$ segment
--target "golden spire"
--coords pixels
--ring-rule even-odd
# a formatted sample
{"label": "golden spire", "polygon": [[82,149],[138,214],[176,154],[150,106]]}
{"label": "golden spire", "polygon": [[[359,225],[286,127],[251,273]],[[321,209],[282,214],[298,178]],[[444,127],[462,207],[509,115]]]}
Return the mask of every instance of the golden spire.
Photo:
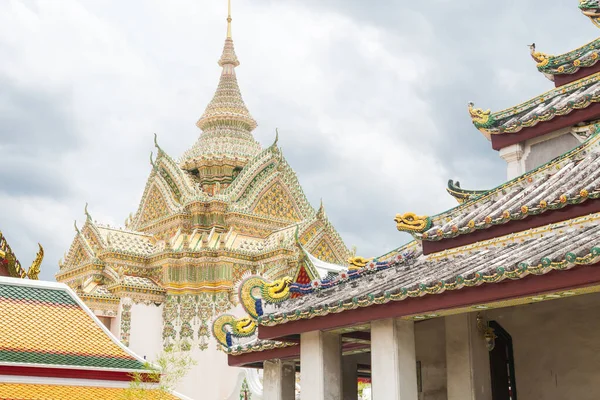
{"label": "golden spire", "polygon": [[231,20],[232,22],[231,13],[231,0],[228,0],[228,8],[227,27],[227,38],[231,39],[232,38],[231,31]]}
{"label": "golden spire", "polygon": [[238,163],[243,164],[261,151],[260,143],[256,142],[251,133],[257,126],[256,122],[250,114],[242,98],[234,69],[240,64],[235,53],[233,41],[231,35],[231,0],[228,0],[227,33],[222,53],[218,63],[222,68],[219,83],[212,99],[196,124],[202,131],[201,135],[193,147],[184,153],[181,160],[182,168],[191,170],[196,169],[214,158],[221,163],[223,159],[234,159]]}

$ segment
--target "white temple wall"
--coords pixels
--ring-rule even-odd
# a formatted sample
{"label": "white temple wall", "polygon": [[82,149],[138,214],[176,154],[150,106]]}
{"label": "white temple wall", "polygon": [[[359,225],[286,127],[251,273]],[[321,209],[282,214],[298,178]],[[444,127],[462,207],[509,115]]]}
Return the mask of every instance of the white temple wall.
{"label": "white temple wall", "polygon": [[578,146],[581,142],[576,138],[572,132],[572,128],[568,127],[529,140],[502,148],[499,153],[502,158],[507,162],[507,179],[510,180],[520,175],[538,167],[567,152]]}
{"label": "white temple wall", "polygon": [[439,318],[421,322],[415,323],[415,337],[416,359],[420,363],[421,369],[421,379],[422,387],[419,396],[419,400],[444,400],[447,398],[446,389],[446,351],[445,326],[443,318]]}
{"label": "white temple wall", "polygon": [[[242,369],[234,367],[229,367],[227,361],[227,354],[218,349],[216,340],[211,336],[207,350],[200,350],[197,346],[190,350],[193,358],[198,362],[188,373],[184,379],[177,386],[176,391],[193,399],[202,400],[224,400],[229,398],[237,384],[239,375]],[[240,317],[245,315],[242,306],[238,306],[227,312]],[[162,332],[162,324],[157,330],[158,333]]]}
{"label": "white temple wall", "polygon": [[162,350],[162,305],[158,306],[153,304],[147,305],[139,303],[131,305],[131,321],[129,345],[130,349],[140,356],[144,357],[149,361],[155,360]]}
{"label": "white temple wall", "polygon": [[488,320],[495,320],[512,336],[515,364],[515,371],[517,386],[517,395],[520,400],[558,400],[569,399],[588,400],[597,399],[600,392],[600,342],[597,337],[600,330],[600,294],[586,295],[485,312]]}

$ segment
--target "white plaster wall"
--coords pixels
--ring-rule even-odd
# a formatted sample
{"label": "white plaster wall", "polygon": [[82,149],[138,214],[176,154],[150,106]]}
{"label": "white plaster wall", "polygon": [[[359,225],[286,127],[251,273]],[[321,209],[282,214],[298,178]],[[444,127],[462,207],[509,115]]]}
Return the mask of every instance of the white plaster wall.
{"label": "white plaster wall", "polygon": [[[236,386],[241,369],[234,367],[229,367],[227,361],[227,355],[217,348],[217,342],[211,337],[208,348],[202,351],[196,347],[191,350],[192,356],[197,362],[197,365],[192,368],[187,375],[176,388],[177,392],[196,400],[224,400],[229,398]],[[227,312],[237,316],[243,316],[245,314],[241,306],[237,307]],[[162,332],[162,318],[161,325],[158,331],[160,336]]]}
{"label": "white plaster wall", "polygon": [[129,345],[130,349],[140,356],[145,358],[149,361],[153,361],[159,355],[162,350],[162,306],[138,304],[133,304],[131,310],[131,325]]}
{"label": "white plaster wall", "polygon": [[519,400],[562,400],[566,399],[595,400],[600,396],[600,342],[597,337],[600,330],[600,294],[587,295],[532,304],[518,307],[493,310],[486,313],[487,318],[496,321],[512,335],[515,361],[515,372],[517,384],[517,395]]}
{"label": "white plaster wall", "polygon": [[421,322],[415,323],[415,337],[416,359],[421,362],[422,392],[419,398],[422,400],[444,400],[447,398],[446,387],[446,350],[445,327],[444,318],[439,318]]}

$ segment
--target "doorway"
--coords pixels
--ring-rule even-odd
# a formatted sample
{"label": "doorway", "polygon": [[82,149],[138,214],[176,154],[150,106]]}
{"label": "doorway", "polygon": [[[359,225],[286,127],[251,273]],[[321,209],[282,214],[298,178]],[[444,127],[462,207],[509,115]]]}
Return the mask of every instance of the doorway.
{"label": "doorway", "polygon": [[489,326],[493,329],[496,336],[494,348],[489,352],[490,362],[490,367],[492,390],[492,400],[517,400],[517,395],[515,374],[513,350],[512,339],[510,335],[500,324],[495,321],[490,321]]}

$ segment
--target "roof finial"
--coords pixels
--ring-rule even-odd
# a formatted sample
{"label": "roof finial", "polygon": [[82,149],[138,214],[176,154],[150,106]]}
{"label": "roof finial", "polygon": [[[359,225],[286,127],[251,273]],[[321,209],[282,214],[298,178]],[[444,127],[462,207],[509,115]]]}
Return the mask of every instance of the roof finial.
{"label": "roof finial", "polygon": [[90,213],[88,211],[88,204],[87,201],[84,208],[84,212],[86,216],[86,220],[89,221],[93,220],[92,219]]}
{"label": "roof finial", "polygon": [[231,20],[232,22],[231,13],[231,0],[228,0],[228,8],[227,27],[227,38],[232,38],[231,31]]}
{"label": "roof finial", "polygon": [[271,146],[271,147],[275,147],[277,145],[279,136],[278,129],[279,128],[274,129],[276,130],[276,136],[274,141],[272,145]]}

